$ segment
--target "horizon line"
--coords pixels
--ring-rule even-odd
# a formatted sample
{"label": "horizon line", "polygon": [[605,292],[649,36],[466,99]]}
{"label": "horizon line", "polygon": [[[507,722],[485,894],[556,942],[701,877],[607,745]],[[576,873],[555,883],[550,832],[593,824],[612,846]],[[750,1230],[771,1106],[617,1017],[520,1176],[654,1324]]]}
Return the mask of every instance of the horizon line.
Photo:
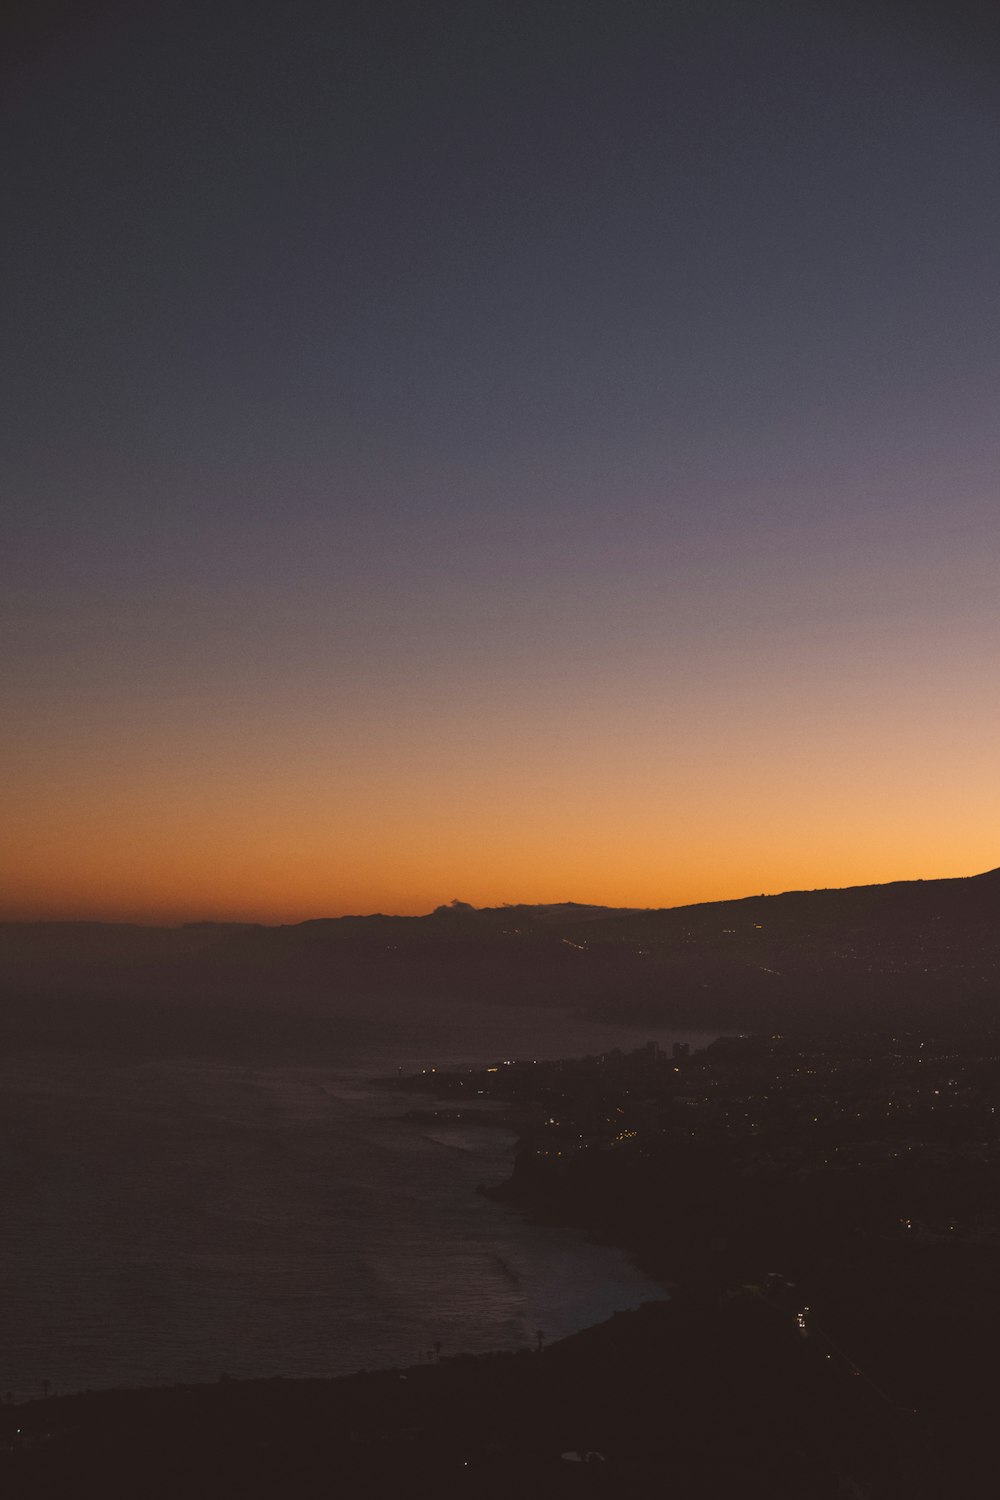
{"label": "horizon line", "polygon": [[271,922],[239,917],[192,917],[176,921],[161,922],[109,917],[0,917],[0,926],[96,926],[146,928],[168,931],[197,927],[235,927],[269,929],[291,928],[322,922],[376,919],[421,921],[450,910],[480,913],[522,909],[545,910],[562,907],[570,907],[614,913],[643,914],[693,909],[699,907],[725,905],[744,901],[776,899],[783,896],[817,894],[826,892],[886,888],[891,886],[942,883],[960,880],[973,880],[1000,874],[998,865],[971,875],[918,877],[840,886],[795,887],[774,891],[763,891],[706,901],[685,902],[670,906],[609,905],[605,902],[566,900],[541,902],[519,901],[478,906],[455,899],[419,913],[394,913],[379,910],[318,915],[285,922]]}

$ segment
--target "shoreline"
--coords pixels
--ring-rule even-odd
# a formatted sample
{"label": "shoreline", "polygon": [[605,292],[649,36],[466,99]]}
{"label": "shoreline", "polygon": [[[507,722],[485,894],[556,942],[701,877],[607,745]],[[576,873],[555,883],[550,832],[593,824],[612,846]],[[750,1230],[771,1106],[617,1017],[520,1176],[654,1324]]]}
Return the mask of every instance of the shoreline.
{"label": "shoreline", "polygon": [[[579,1494],[580,1463],[600,1464],[606,1483],[582,1491],[612,1497],[676,1492],[727,1498],[736,1492],[778,1500],[868,1493],[876,1500],[978,1493],[973,1481],[992,1455],[985,1416],[992,1388],[982,1382],[1000,1324],[997,1252],[986,1217],[1000,1162],[1000,1132],[990,1127],[1000,1076],[1000,1036],[988,1050],[959,1038],[844,1033],[834,1036],[732,1038],[666,1059],[653,1044],[634,1052],[424,1077],[416,1091],[438,1097],[393,1117],[407,1125],[465,1129],[469,1116],[517,1131],[507,1176],[479,1192],[526,1224],[558,1229],[622,1255],[663,1294],[549,1342],[476,1354],[435,1350],[425,1362],[318,1378],[221,1379],[214,1385],[153,1386],[36,1400],[7,1409],[0,1425],[23,1427],[17,1445],[0,1430],[0,1471],[38,1477],[40,1488],[10,1485],[11,1492],[68,1497],[85,1471],[97,1481],[132,1464],[132,1493],[189,1493],[177,1477],[161,1492],[134,1481],[151,1459],[219,1471],[204,1493],[233,1493],[234,1463],[243,1495],[328,1493],[332,1464],[358,1496],[406,1493],[418,1472],[441,1495],[560,1497]],[[459,1096],[493,1094],[493,1109]],[[308,1482],[288,1481],[298,1464],[309,1468]],[[414,1093],[412,1078],[392,1086]],[[506,1145],[490,1159],[510,1161]]]}
{"label": "shoreline", "polygon": [[[678,1281],[676,1269],[653,1244],[620,1233],[607,1221],[580,1211],[579,1204],[571,1206],[554,1198],[550,1190],[544,1190],[519,1180],[516,1169],[517,1156],[532,1125],[533,1110],[511,1107],[495,1099],[486,1104],[414,1108],[392,1117],[408,1124],[458,1125],[510,1131],[514,1136],[510,1173],[496,1183],[479,1182],[475,1192],[516,1212],[526,1225],[566,1230],[580,1237],[585,1243],[624,1254],[637,1272],[656,1284],[666,1300],[676,1294]],[[438,1099],[452,1099],[462,1074],[443,1070],[432,1075],[425,1074],[370,1080],[379,1086],[403,1092],[431,1092]],[[583,1325],[577,1332],[584,1332],[590,1325]]]}

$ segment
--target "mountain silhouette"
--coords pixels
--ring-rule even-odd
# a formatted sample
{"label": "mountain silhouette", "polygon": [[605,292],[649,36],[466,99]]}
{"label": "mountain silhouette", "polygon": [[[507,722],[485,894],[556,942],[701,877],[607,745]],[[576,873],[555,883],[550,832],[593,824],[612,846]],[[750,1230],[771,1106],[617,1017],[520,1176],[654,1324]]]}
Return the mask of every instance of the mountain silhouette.
{"label": "mountain silhouette", "polygon": [[0,993],[24,999],[32,994],[172,996],[180,1003],[308,1004],[317,1008],[341,995],[384,994],[405,998],[462,997],[508,1004],[570,1005],[599,1018],[655,1024],[752,1029],[957,1025],[992,1026],[1000,993],[1000,868],[970,877],[791,892],[671,908],[636,910],[566,902],[478,908],[457,900],[423,917],[347,916],[279,926],[197,923],[174,928],[94,923],[0,923]]}

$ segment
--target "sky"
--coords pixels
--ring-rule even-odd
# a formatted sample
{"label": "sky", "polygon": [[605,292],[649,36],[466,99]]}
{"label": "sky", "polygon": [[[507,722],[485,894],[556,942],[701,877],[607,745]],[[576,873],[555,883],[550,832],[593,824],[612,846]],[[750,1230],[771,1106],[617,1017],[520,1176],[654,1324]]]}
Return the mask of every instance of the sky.
{"label": "sky", "polygon": [[777,890],[971,874],[1000,864],[1000,369],[1000,65],[964,5],[602,0],[174,2],[26,7],[4,69],[2,410],[0,917],[176,921],[202,917],[286,922],[352,911],[425,912],[440,902],[584,901],[658,907]]}

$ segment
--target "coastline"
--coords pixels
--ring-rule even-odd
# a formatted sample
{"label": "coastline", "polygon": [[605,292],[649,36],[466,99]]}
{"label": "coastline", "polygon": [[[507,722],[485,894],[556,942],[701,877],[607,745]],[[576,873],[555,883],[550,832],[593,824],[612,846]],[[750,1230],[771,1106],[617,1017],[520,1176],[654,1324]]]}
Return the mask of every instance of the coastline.
{"label": "coastline", "polygon": [[[975,1041],[845,1035],[727,1039],[701,1053],[665,1059],[654,1046],[592,1058],[436,1075],[417,1089],[446,1099],[393,1117],[405,1125],[465,1129],[467,1106],[453,1097],[485,1081],[497,1097],[472,1111],[519,1128],[508,1175],[480,1193],[531,1224],[556,1227],[624,1253],[667,1294],[553,1341],[539,1328],[534,1345],[473,1355],[435,1346],[423,1362],[318,1379],[256,1379],[101,1392],[20,1404],[3,1412],[0,1472],[12,1493],[70,1497],[86,1472],[108,1493],[174,1496],[204,1478],[203,1494],[326,1494],[332,1469],[358,1497],[410,1492],[417,1474],[442,1497],[654,1497],[670,1482],[678,1494],[787,1500],[972,1494],[983,1462],[992,1460],[978,1360],[991,1355],[999,1317],[995,1245],[974,1215],[994,1174],[995,1148],[979,1139],[993,1086]],[[920,1183],[930,1195],[939,1181],[955,1209],[949,1233],[898,1220],[892,1195]],[[954,1098],[926,1109],[920,1100],[939,1097],[950,1076]],[[884,1100],[901,1110],[917,1089],[901,1129]],[[153,1458],[168,1487],[146,1483]],[[854,1124],[845,1130],[837,1112],[849,1106]],[[917,1178],[906,1159],[912,1151],[923,1162]]]}

